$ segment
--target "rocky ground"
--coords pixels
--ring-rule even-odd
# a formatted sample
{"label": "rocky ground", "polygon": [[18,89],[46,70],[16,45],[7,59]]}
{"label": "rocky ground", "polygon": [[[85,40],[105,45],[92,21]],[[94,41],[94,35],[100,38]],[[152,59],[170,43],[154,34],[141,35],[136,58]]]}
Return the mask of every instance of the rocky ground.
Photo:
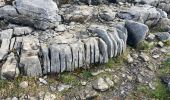
{"label": "rocky ground", "polygon": [[83,0],[73,2],[69,0],[60,1],[56,0],[35,0],[5,0],[0,2],[0,84],[0,100],[80,100],[84,99],[91,100],[170,100],[170,44],[170,29],[169,8],[170,1],[166,0],[136,0],[132,1],[120,0],[111,1],[103,0],[88,0],[84,2]]}

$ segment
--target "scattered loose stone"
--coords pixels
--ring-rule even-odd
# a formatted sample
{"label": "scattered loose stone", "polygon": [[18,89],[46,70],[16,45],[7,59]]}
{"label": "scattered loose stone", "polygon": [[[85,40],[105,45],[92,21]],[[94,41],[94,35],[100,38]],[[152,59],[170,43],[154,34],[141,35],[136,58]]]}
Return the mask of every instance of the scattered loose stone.
{"label": "scattered loose stone", "polygon": [[106,81],[109,86],[109,87],[113,87],[114,85],[114,83],[110,78],[106,77],[105,81]]}
{"label": "scattered loose stone", "polygon": [[167,50],[165,48],[161,48],[160,51],[163,53],[167,53]]}
{"label": "scattered loose stone", "polygon": [[50,91],[54,92],[58,89],[56,87],[52,86],[48,87],[50,88]]}
{"label": "scattered loose stone", "polygon": [[45,79],[41,78],[39,78],[39,82],[45,85],[49,84],[48,83]]}
{"label": "scattered loose stone", "polygon": [[148,65],[147,67],[151,70],[154,71],[155,69],[156,68],[152,65]]}
{"label": "scattered loose stone", "polygon": [[130,63],[134,62],[133,61],[133,59],[129,53],[127,57],[127,62]]}
{"label": "scattered loose stone", "polygon": [[85,98],[88,99],[94,98],[98,96],[99,94],[95,91],[91,90],[93,91],[90,91],[86,92],[86,94]]}
{"label": "scattered loose stone", "polygon": [[87,83],[88,82],[82,81],[81,80],[81,85],[85,86]]}
{"label": "scattered loose stone", "polygon": [[149,83],[149,87],[153,90],[157,89],[155,87],[155,85],[154,87],[152,83]]}
{"label": "scattered loose stone", "polygon": [[157,45],[162,48],[164,45],[164,43],[160,41],[159,41]]}
{"label": "scattered loose stone", "polygon": [[150,59],[145,53],[141,53],[140,56],[140,57],[144,62],[148,62]]}
{"label": "scattered loose stone", "polygon": [[103,92],[104,91],[108,90],[109,88],[108,84],[106,83],[104,79],[100,77],[101,78],[99,78],[92,83],[94,89],[98,90]]}
{"label": "scattered loose stone", "polygon": [[132,56],[135,60],[136,59],[138,58],[138,54],[132,54]]}
{"label": "scattered loose stone", "polygon": [[128,75],[127,76],[128,80],[131,81],[133,80],[133,77]]}
{"label": "scattered loose stone", "polygon": [[154,34],[150,34],[147,36],[147,40],[150,41],[154,41],[155,37],[155,35]]}
{"label": "scattered loose stone", "polygon": [[56,98],[55,94],[52,94],[48,92],[47,93],[46,92],[43,100],[56,100]]}
{"label": "scattered loose stone", "polygon": [[70,89],[71,87],[71,85],[59,84],[57,87],[57,89],[59,92]]}
{"label": "scattered loose stone", "polygon": [[95,72],[90,73],[94,76],[96,76],[106,71],[102,70],[99,70],[96,72]]}
{"label": "scattered loose stone", "polygon": [[155,60],[156,59],[160,57],[161,56],[157,54],[152,56]]}
{"label": "scattered loose stone", "polygon": [[10,100],[20,100],[16,97],[14,97]]}
{"label": "scattered loose stone", "polygon": [[21,82],[19,85],[21,88],[25,88],[24,89],[28,87],[28,82],[26,81]]}

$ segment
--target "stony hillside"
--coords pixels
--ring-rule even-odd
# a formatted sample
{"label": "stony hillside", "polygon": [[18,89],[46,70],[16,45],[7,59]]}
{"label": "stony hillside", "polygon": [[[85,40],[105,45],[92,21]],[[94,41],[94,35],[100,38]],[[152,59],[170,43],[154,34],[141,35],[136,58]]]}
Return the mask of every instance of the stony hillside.
{"label": "stony hillside", "polygon": [[0,3],[0,100],[83,100],[151,100],[170,100],[170,25],[170,0],[1,0]]}

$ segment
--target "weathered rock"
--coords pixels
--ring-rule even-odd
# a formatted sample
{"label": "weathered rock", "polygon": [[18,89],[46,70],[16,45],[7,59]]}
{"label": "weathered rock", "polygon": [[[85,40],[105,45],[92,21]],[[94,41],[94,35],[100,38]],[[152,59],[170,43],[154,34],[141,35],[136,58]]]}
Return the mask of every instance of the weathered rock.
{"label": "weathered rock", "polygon": [[127,61],[128,63],[132,63],[134,61],[130,54],[128,54],[127,57]]}
{"label": "weathered rock", "polygon": [[[89,31],[95,35],[103,40],[107,45],[107,49],[108,51],[107,50],[109,58],[112,58],[114,54],[114,50],[113,52],[114,49],[114,45],[111,38],[105,29],[100,26],[96,25],[91,25],[88,29]],[[115,53],[117,49],[116,47],[118,46],[115,46]],[[115,45],[117,45],[116,42]]]}
{"label": "weathered rock", "polygon": [[170,90],[170,76],[162,76],[161,78],[162,82],[166,84],[167,85],[169,90]]}
{"label": "weathered rock", "polygon": [[24,89],[28,87],[28,82],[26,81],[21,82],[19,85],[21,88],[25,88]]}
{"label": "weathered rock", "polygon": [[7,60],[3,65],[1,71],[1,78],[4,79],[13,79],[19,75],[19,70],[17,66],[17,61],[13,53],[10,53],[7,58]]}
{"label": "weathered rock", "polygon": [[135,46],[144,40],[146,35],[149,30],[148,26],[144,24],[132,21],[126,21],[126,27],[128,31],[128,38],[127,43],[132,46]]}
{"label": "weathered rock", "polygon": [[45,85],[49,84],[48,83],[45,79],[41,78],[39,78],[39,82]]}
{"label": "weathered rock", "polygon": [[20,60],[20,69],[23,69],[24,70],[23,74],[25,75],[32,76],[42,75],[42,70],[40,62],[38,56],[39,51],[40,53],[39,46],[39,41],[37,40],[38,39],[32,36],[26,36],[25,38],[24,36],[20,42],[22,43],[21,51]]}
{"label": "weathered rock", "polygon": [[13,33],[15,36],[29,35],[33,30],[32,28],[28,27],[15,27]]}
{"label": "weathered rock", "polygon": [[105,79],[100,77],[101,78],[99,78],[92,83],[93,88],[100,91],[105,91],[109,89],[109,88],[114,86],[114,83],[110,78],[106,77]]}
{"label": "weathered rock", "polygon": [[146,39],[149,41],[154,41],[155,37],[155,35],[153,34],[149,34]]}
{"label": "weathered rock", "polygon": [[70,85],[60,84],[57,86],[57,90],[61,92],[61,91],[66,90],[67,90],[72,87]]}
{"label": "weathered rock", "polygon": [[164,45],[164,43],[160,41],[157,43],[158,46],[162,48]]}
{"label": "weathered rock", "polygon": [[156,8],[149,5],[141,5],[137,6],[133,6],[126,11],[121,11],[123,12],[118,13],[118,16],[123,19],[129,20],[133,20],[141,22],[149,26],[153,26],[158,24],[156,23],[158,23],[160,19],[164,17],[164,15],[162,15],[162,12],[158,11]]}
{"label": "weathered rock", "polygon": [[96,80],[93,82],[93,88],[100,91],[105,91],[109,89],[109,86],[108,85],[103,78],[100,78]]}
{"label": "weathered rock", "polygon": [[159,41],[161,41],[165,42],[170,40],[170,34],[167,32],[158,32],[160,33],[155,33],[156,37],[156,39],[157,37]]}
{"label": "weathered rock", "polygon": [[65,22],[69,22],[73,21],[74,22],[78,22],[83,23],[90,19],[92,17],[93,9],[94,8],[84,5],[80,6],[74,5],[69,5],[65,6],[65,5],[61,7],[60,12],[63,16]]}
{"label": "weathered rock", "polygon": [[141,53],[139,56],[144,62],[148,62],[150,59],[145,53]]}
{"label": "weathered rock", "polygon": [[55,94],[52,94],[48,92],[47,93],[46,92],[43,100],[56,100],[56,98]]}
{"label": "weathered rock", "polygon": [[44,29],[51,28],[58,25],[58,22],[61,20],[59,15],[57,14],[58,8],[55,2],[52,1],[54,0],[23,0],[15,0],[15,2],[13,6],[5,6],[1,8],[0,7],[1,18],[4,18],[11,22],[22,24],[33,26],[36,28],[40,29]]}
{"label": "weathered rock", "polygon": [[113,21],[115,18],[116,13],[111,10],[112,9],[106,8],[104,10],[103,8],[101,12],[99,12],[99,14],[100,18],[106,21]]}

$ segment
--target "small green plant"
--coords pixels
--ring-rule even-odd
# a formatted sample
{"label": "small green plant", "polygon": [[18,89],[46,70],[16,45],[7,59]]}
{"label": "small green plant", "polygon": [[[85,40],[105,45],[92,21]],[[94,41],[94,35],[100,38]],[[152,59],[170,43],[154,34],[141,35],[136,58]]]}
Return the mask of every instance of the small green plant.
{"label": "small green plant", "polygon": [[66,84],[70,84],[74,85],[78,84],[78,82],[76,76],[70,73],[65,73],[61,74],[60,78],[61,82],[62,82]]}
{"label": "small green plant", "polygon": [[152,42],[142,41],[144,42],[138,43],[140,44],[136,46],[136,49],[139,50],[150,50],[151,49],[156,45]]}
{"label": "small green plant", "polygon": [[139,85],[137,88],[137,92],[145,95],[148,97],[158,100],[169,100],[170,98],[169,92],[165,85],[160,82],[162,81],[158,80],[155,82],[155,87],[156,85],[155,90],[150,89],[148,86],[144,85]]}
{"label": "small green plant", "polygon": [[79,75],[82,77],[82,78],[87,80],[93,77],[92,73],[90,71],[86,70],[84,71]]}
{"label": "small green plant", "polygon": [[170,40],[169,40],[165,42],[164,41],[165,46],[170,46]]}
{"label": "small green plant", "polygon": [[170,74],[170,58],[166,58],[168,59],[166,61],[162,63],[162,66],[159,72],[160,72],[160,75]]}

